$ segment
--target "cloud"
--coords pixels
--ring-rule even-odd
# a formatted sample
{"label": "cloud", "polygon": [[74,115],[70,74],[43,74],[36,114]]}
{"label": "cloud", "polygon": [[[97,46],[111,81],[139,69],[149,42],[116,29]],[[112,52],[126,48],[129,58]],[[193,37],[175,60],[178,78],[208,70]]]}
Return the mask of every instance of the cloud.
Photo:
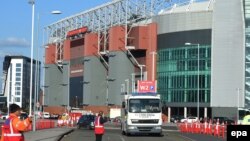
{"label": "cloud", "polygon": [[0,47],[29,47],[30,45],[30,43],[24,38],[9,37],[9,38],[4,39],[0,39]]}

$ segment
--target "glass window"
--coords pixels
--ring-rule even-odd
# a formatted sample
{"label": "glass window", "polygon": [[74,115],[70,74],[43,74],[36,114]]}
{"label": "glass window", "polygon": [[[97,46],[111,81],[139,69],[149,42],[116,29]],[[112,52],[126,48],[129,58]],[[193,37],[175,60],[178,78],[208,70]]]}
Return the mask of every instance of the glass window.
{"label": "glass window", "polygon": [[16,72],[21,72],[21,68],[16,68]]}
{"label": "glass window", "polygon": [[20,90],[21,88],[20,87],[16,87],[16,90]]}
{"label": "glass window", "polygon": [[211,77],[210,73],[211,69],[211,45],[201,45],[200,47],[199,62],[197,54],[198,53],[197,46],[189,47],[190,48],[185,47],[185,48],[179,47],[171,48],[167,48],[158,51],[159,55],[158,56],[157,68],[158,80],[161,83],[158,83],[158,90],[161,94],[163,98],[166,102],[197,102],[197,89],[198,61],[199,63],[199,72],[200,102],[208,102],[210,98],[210,89]]}
{"label": "glass window", "polygon": [[15,100],[15,102],[20,102],[20,97],[16,97]]}
{"label": "glass window", "polygon": [[19,90],[18,92],[17,90],[16,95],[20,95],[21,94]]}
{"label": "glass window", "polygon": [[129,102],[129,112],[136,113],[147,113],[145,112],[154,113],[159,113],[161,111],[160,104],[160,100],[158,99],[130,99]]}
{"label": "glass window", "polygon": [[16,67],[21,67],[21,63],[16,63]]}
{"label": "glass window", "polygon": [[21,78],[20,77],[16,77],[16,81],[21,81]]}
{"label": "glass window", "polygon": [[21,76],[21,73],[16,73],[16,76]]}

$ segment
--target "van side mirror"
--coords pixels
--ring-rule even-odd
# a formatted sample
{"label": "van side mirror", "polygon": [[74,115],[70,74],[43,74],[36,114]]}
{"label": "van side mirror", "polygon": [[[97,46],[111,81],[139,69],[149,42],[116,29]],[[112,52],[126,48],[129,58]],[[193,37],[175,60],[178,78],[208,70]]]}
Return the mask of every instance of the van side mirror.
{"label": "van side mirror", "polygon": [[125,101],[123,101],[122,104],[122,108],[125,108]]}

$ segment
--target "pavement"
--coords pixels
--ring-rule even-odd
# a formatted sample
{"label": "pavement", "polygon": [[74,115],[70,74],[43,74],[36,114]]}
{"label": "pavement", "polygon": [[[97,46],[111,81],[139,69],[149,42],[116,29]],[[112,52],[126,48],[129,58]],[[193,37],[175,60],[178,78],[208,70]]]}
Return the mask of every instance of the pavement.
{"label": "pavement", "polygon": [[25,141],[60,141],[61,138],[65,135],[70,133],[75,129],[73,128],[61,127],[63,128],[55,128],[45,129],[33,131],[26,132],[24,133],[25,139]]}

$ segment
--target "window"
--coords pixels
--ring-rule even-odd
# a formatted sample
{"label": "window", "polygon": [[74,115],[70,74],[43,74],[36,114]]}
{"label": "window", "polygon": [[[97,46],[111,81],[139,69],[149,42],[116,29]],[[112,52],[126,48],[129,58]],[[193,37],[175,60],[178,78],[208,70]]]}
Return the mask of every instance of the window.
{"label": "window", "polygon": [[20,95],[21,94],[19,90],[18,92],[17,90],[16,95]]}
{"label": "window", "polygon": [[20,77],[16,77],[16,81],[21,81],[21,78]]}
{"label": "window", "polygon": [[166,102],[197,102],[198,70],[198,62],[199,62],[199,95],[200,95],[199,100],[201,102],[209,102],[210,100],[211,66],[211,45],[201,45],[199,55],[199,61],[198,60],[198,50],[197,46],[168,48],[162,49],[158,51],[159,55],[158,56],[157,69],[158,81],[161,83],[158,83],[158,90],[162,97]]}
{"label": "window", "polygon": [[15,102],[20,102],[20,97],[16,97],[15,100]]}
{"label": "window", "polygon": [[21,72],[21,68],[16,68],[16,72]]}
{"label": "window", "polygon": [[21,67],[21,63],[16,63],[16,67]]}

